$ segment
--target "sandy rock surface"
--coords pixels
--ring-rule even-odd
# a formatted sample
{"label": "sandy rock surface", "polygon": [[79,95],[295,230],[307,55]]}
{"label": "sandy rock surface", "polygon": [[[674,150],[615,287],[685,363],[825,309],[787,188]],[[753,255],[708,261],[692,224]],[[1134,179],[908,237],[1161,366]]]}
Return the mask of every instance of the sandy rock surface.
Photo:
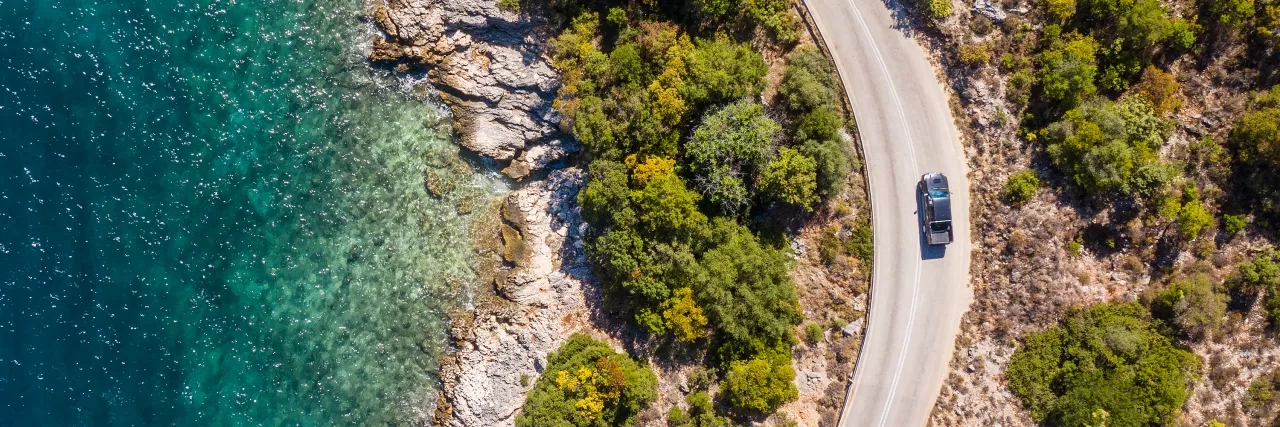
{"label": "sandy rock surface", "polygon": [[506,163],[504,174],[519,179],[581,148],[558,129],[559,118],[552,104],[560,84],[557,74],[543,54],[542,22],[497,7],[495,0],[390,0],[374,9],[373,18],[385,34],[385,38],[375,40],[370,58],[375,62],[395,64],[399,70],[426,69],[428,78],[440,91],[453,110],[461,145],[482,155]]}

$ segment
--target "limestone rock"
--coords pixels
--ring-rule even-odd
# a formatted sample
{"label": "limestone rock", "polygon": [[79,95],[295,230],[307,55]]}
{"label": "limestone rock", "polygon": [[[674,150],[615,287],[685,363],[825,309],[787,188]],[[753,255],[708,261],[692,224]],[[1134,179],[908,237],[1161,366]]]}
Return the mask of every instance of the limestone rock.
{"label": "limestone rock", "polygon": [[397,64],[397,68],[425,68],[429,79],[439,90],[452,109],[461,145],[484,156],[512,164],[505,171],[512,177],[519,179],[581,148],[559,131],[559,117],[552,104],[560,84],[558,76],[545,57],[540,31],[545,23],[535,18],[521,16],[498,8],[495,0],[391,0],[375,10],[372,17],[386,35],[374,41],[370,57],[372,61]]}
{"label": "limestone rock", "polygon": [[570,168],[551,172],[546,179],[533,182],[508,197],[503,206],[504,238],[519,236],[519,256],[512,252],[516,267],[502,279],[500,293],[507,301],[482,305],[470,313],[455,318],[452,332],[456,350],[442,365],[443,397],[437,411],[437,423],[454,427],[511,426],[535,378],[545,366],[547,356],[583,326],[587,310],[582,284],[590,279],[589,267],[579,245],[565,242],[580,242],[584,231],[575,195],[586,179],[582,169]]}

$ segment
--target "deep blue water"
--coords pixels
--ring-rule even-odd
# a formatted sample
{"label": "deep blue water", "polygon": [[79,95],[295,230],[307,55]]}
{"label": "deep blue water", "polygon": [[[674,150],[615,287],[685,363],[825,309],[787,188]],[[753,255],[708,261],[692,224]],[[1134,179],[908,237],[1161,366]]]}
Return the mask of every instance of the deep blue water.
{"label": "deep blue water", "polygon": [[[362,0],[0,0],[0,426],[402,425],[419,422],[434,398],[436,362],[445,347],[446,312],[459,306],[475,276],[467,227],[477,214],[468,212],[504,191],[502,183],[459,159],[443,110],[430,100],[427,88],[369,69],[360,51],[372,32],[361,20]],[[457,187],[441,199],[423,191],[424,173],[438,173]]]}

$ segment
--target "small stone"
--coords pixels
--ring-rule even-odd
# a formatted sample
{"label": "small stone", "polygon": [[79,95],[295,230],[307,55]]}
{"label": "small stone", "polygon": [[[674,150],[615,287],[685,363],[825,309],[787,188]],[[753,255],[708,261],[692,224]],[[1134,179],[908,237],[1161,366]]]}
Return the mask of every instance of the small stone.
{"label": "small stone", "polygon": [[842,328],[842,332],[844,336],[849,337],[859,334],[861,331],[861,320],[851,322]]}
{"label": "small stone", "polygon": [[424,179],[424,186],[429,194],[436,198],[440,198],[452,191],[454,187],[453,183],[445,180],[435,171],[426,171]]}

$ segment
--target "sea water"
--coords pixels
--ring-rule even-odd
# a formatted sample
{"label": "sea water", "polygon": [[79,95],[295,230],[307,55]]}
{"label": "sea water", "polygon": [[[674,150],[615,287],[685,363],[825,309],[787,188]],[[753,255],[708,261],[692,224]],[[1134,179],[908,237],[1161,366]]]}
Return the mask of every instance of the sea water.
{"label": "sea water", "polygon": [[[460,157],[449,131],[447,112],[432,100],[429,88],[369,67],[363,56],[374,30],[363,20],[363,0],[0,0],[0,426],[161,426],[420,425],[436,396],[438,359],[446,348],[447,311],[459,308],[475,275],[469,229],[480,208],[507,190],[503,182]],[[427,174],[440,178],[439,198],[423,188]]]}

